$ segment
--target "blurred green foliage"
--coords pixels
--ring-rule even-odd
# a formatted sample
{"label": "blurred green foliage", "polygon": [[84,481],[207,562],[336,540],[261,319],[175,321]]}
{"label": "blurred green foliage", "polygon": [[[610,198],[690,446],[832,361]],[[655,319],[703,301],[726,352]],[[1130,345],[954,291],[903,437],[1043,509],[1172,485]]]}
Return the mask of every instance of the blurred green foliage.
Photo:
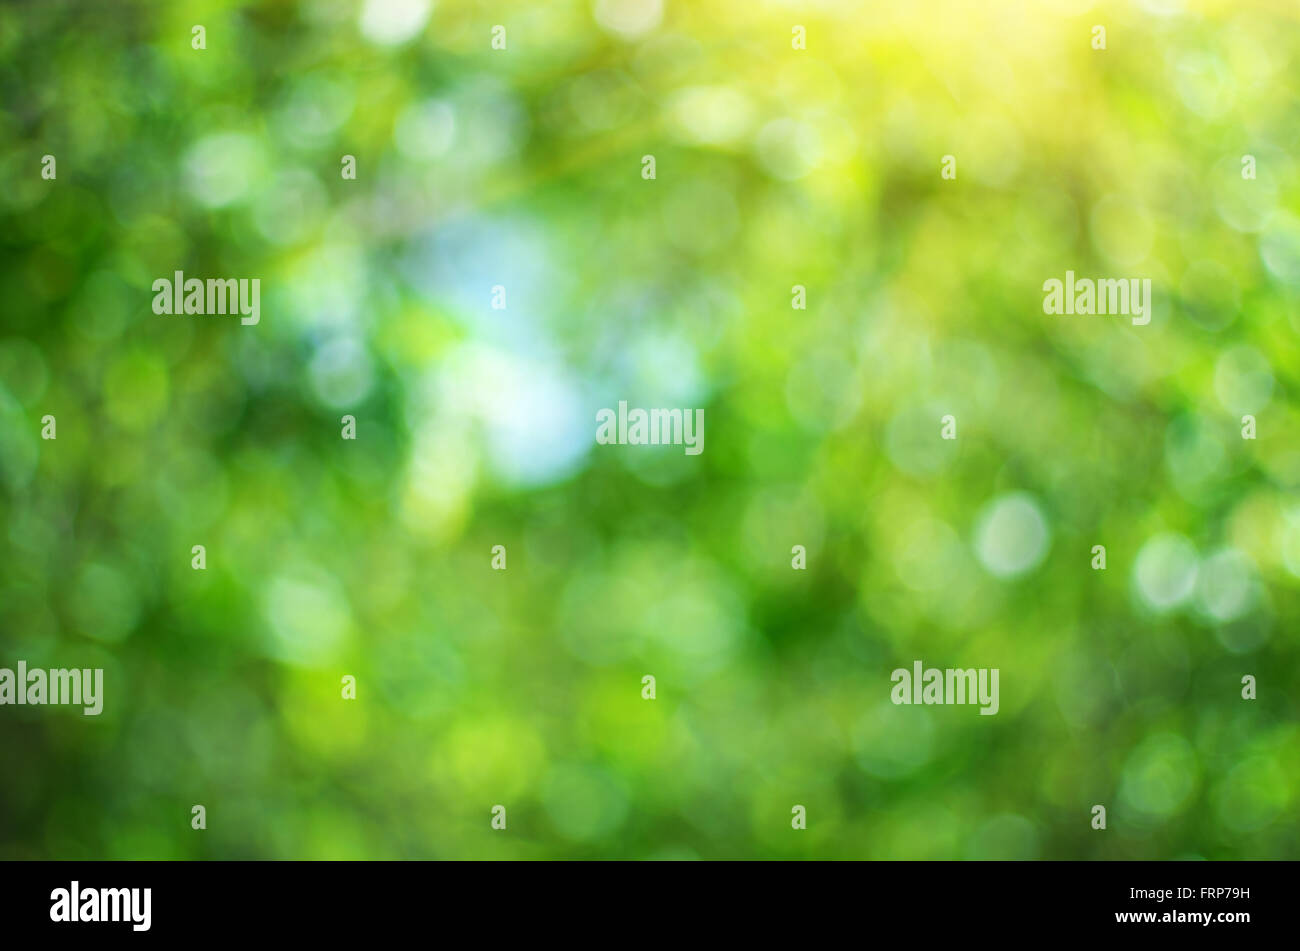
{"label": "blurred green foliage", "polygon": [[[0,665],[104,667],[107,698],[100,718],[56,707],[0,707],[0,858],[828,857],[833,858],[1297,858],[1298,714],[1300,203],[1296,6],[1261,2],[1016,3],[460,2],[46,3],[0,8]],[[1041,283],[1070,269],[1089,277],[1151,277],[1153,322],[1044,316]],[[891,705],[889,671],[914,662],[1001,669],[1001,711]],[[595,412],[624,398],[633,406],[706,407],[705,450],[594,445]],[[262,321],[153,315],[151,281],[173,274],[261,279]],[[495,803],[508,807],[507,832],[488,826]],[[1094,803],[1108,807],[1107,831],[1089,828]],[[807,546],[807,571],[791,570],[791,546]],[[208,830],[190,830],[194,803],[206,805]],[[339,438],[343,414],[357,417],[357,441]],[[791,830],[792,805],[807,807],[808,830]],[[58,440],[39,438],[44,414],[57,417]],[[207,546],[207,571],[190,569],[194,544]],[[357,700],[340,699],[342,675],[357,677]],[[1258,418],[1258,440],[1240,438],[1245,413]],[[1245,674],[1258,677],[1258,700],[1240,698]],[[641,699],[642,675],[657,677],[657,700]],[[792,286],[807,287],[807,310],[791,309]]]}

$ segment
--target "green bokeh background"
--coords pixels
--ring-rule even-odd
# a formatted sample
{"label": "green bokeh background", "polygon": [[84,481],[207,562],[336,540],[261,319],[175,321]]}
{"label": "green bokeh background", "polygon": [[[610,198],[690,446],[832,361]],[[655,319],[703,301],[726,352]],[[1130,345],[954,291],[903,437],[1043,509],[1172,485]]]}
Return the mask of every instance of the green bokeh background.
{"label": "green bokeh background", "polygon": [[[1258,2],[1025,3],[471,2],[26,3],[0,9],[0,665],[104,667],[105,711],[0,706],[0,858],[1299,858],[1300,542],[1300,216],[1300,31],[1294,4]],[[1041,283],[1070,269],[1089,277],[1151,277],[1153,321],[1044,316]],[[919,659],[934,667],[999,667],[1001,711],[891,705],[889,671]],[[624,399],[634,406],[706,408],[705,450],[594,445],[595,411]],[[173,274],[261,279],[261,323],[152,314],[152,280]],[[1048,529],[1044,545],[1028,542],[1004,503],[1019,497]],[[207,807],[208,829],[190,829],[191,805]],[[356,442],[339,438],[343,414],[357,417]],[[192,545],[206,545],[207,571],[190,569]],[[508,570],[490,569],[491,546],[506,546]],[[791,546],[807,547],[807,571],[791,570]],[[808,830],[791,830],[792,805],[807,807]],[[939,439],[943,415],[957,418],[958,440]],[[1107,830],[1090,828],[1092,805],[1108,807]],[[58,440],[39,438],[44,414],[57,417]],[[807,27],[807,51],[791,50],[792,25]],[[508,807],[507,831],[488,825],[496,803]],[[340,178],[342,155],[357,157],[357,181]],[[57,157],[57,180],[40,178],[42,155]],[[1091,49],[1093,24],[1107,26],[1107,50]],[[490,49],[493,25],[507,27],[507,50]],[[1257,417],[1258,440],[1240,438],[1245,413]],[[1107,570],[1090,569],[1094,544],[1107,547]],[[1245,674],[1258,677],[1258,700],[1241,699]],[[358,699],[340,698],[342,676],[357,677]],[[1027,570],[998,573],[1028,545]],[[191,49],[191,25],[205,25],[207,49]]]}

